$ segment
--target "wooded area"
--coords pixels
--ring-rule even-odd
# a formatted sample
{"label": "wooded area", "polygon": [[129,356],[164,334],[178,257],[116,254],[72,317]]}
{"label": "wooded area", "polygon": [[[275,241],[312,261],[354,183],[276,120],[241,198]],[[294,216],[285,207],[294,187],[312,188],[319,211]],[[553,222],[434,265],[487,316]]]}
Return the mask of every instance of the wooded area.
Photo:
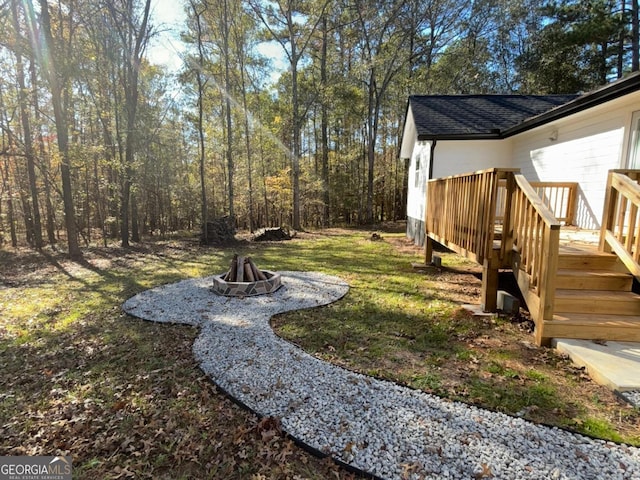
{"label": "wooded area", "polygon": [[[71,256],[81,256],[80,245],[117,239],[125,246],[145,235],[161,235],[184,230],[199,232],[205,221],[228,216],[245,229],[284,225],[294,227],[363,224],[405,218],[405,166],[397,156],[408,93],[573,93],[592,89],[638,69],[638,1],[436,0],[184,0],[187,22],[181,35],[188,46],[181,72],[170,72],[148,61],[149,44],[164,28],[155,21],[150,0],[0,0],[0,244],[42,246],[64,242]],[[267,42],[278,45],[288,69],[274,76],[274,61],[259,54],[258,46]]]}

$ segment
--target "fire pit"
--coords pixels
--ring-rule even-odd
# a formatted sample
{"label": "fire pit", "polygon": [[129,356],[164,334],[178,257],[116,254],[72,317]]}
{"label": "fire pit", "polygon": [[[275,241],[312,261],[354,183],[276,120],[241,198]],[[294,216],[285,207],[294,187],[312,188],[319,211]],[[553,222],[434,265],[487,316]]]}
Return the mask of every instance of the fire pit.
{"label": "fire pit", "polygon": [[225,296],[237,296],[241,297],[268,294],[276,291],[281,285],[281,279],[280,274],[265,270],[258,269],[251,258],[234,255],[229,269],[226,273],[219,275],[213,276],[213,291],[218,294]]}

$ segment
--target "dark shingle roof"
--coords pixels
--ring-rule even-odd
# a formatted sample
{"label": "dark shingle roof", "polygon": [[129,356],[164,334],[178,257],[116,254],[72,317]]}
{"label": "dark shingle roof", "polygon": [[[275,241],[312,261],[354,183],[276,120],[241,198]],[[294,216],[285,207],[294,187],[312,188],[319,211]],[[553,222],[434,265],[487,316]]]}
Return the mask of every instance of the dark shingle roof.
{"label": "dark shingle roof", "polygon": [[492,138],[500,138],[504,132],[521,124],[525,121],[576,99],[579,95],[432,95],[424,96],[414,95],[409,97],[409,102],[419,139]]}

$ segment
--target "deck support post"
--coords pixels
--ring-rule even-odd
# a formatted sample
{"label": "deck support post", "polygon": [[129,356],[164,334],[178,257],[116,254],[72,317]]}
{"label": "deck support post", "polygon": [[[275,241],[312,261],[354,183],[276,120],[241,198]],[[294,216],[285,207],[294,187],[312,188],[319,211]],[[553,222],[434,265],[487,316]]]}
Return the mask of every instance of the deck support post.
{"label": "deck support post", "polygon": [[433,241],[429,236],[425,236],[425,264],[428,265],[432,263],[433,258]]}
{"label": "deck support post", "polygon": [[498,274],[499,268],[498,258],[493,256],[490,258],[485,258],[483,263],[482,282],[482,308],[484,312],[495,312],[497,309]]}

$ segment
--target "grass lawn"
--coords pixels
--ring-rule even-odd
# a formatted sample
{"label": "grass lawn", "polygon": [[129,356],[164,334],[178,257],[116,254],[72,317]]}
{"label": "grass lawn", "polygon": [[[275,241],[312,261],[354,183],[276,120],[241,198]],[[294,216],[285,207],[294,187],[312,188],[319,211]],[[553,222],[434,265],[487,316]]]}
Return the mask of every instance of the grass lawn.
{"label": "grass lawn", "polygon": [[72,455],[77,478],[305,478],[316,479],[353,477],[326,460],[319,460],[296,447],[268,422],[262,422],[220,394],[195,365],[190,349],[198,329],[181,325],[161,325],[129,318],[120,311],[120,304],[135,293],[164,283],[225,271],[234,252],[251,256],[261,268],[272,270],[312,270],[337,275],[348,281],[352,289],[344,299],[327,307],[280,315],[272,321],[277,332],[316,356],[358,371],[383,377],[447,397],[609,439],[640,445],[640,412],[623,403],[551,350],[532,347],[533,335],[509,319],[477,320],[465,314],[458,305],[479,300],[478,267],[451,255],[444,254],[445,269],[414,272],[409,263],[420,260],[420,251],[407,243],[403,234],[382,233],[383,241],[372,241],[364,231],[330,230],[304,234],[289,242],[239,245],[223,249],[198,247],[192,240],[152,241],[126,251],[117,247],[87,249],[84,262],[74,263],[57,254],[39,254],[26,250],[0,250],[0,438],[0,455]]}

